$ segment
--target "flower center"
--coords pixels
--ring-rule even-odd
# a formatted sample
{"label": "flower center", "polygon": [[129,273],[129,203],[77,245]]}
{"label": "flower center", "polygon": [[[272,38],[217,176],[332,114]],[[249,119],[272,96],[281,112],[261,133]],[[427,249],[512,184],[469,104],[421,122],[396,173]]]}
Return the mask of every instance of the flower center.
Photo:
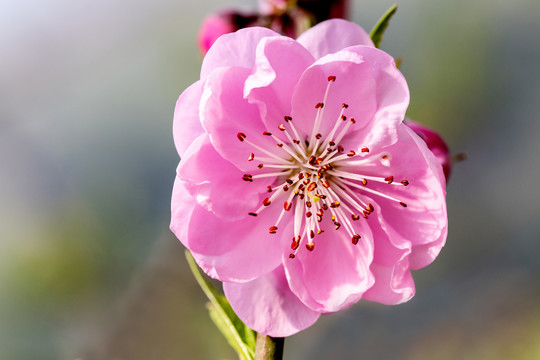
{"label": "flower center", "polygon": [[369,156],[370,149],[362,146],[358,154],[353,150],[346,150],[340,143],[357,121],[347,118],[346,113],[348,105],[344,103],[333,127],[327,135],[319,132],[324,114],[325,103],[332,83],[336,81],[336,76],[330,76],[322,102],[315,104],[317,111],[311,136],[300,137],[291,116],[284,116],[284,122],[278,126],[280,137],[268,131],[263,132],[263,137],[272,139],[280,151],[272,152],[251,141],[241,132],[237,134],[238,139],[252,148],[247,160],[258,162],[257,173],[243,175],[242,180],[259,184],[267,179],[275,179],[271,184],[265,183],[268,196],[263,201],[260,207],[248,215],[257,216],[267,207],[282,203],[283,209],[268,229],[271,234],[277,233],[280,224],[286,216],[293,216],[293,229],[290,259],[295,257],[301,243],[305,243],[306,250],[313,251],[315,246],[314,238],[325,231],[321,226],[324,217],[329,217],[335,230],[346,231],[355,245],[360,241],[361,235],[356,232],[353,223],[363,218],[365,219],[376,210],[363,194],[385,198],[397,202],[404,207],[408,207],[405,203],[387,194],[369,187],[368,182],[380,182],[393,186],[406,186],[410,183],[406,180],[395,182],[393,176],[378,177],[362,174],[362,167],[377,161],[388,166],[390,159],[390,155]]}

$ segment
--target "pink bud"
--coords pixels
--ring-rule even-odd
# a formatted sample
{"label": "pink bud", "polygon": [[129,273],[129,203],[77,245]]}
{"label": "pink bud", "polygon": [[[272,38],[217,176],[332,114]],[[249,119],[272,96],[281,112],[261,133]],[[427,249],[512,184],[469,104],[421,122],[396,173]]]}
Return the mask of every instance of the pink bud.
{"label": "pink bud", "polygon": [[442,165],[446,180],[448,181],[451,171],[451,157],[449,148],[441,136],[433,130],[423,125],[413,121],[409,119],[405,119],[405,124],[410,128],[425,141],[428,147],[439,161]]}

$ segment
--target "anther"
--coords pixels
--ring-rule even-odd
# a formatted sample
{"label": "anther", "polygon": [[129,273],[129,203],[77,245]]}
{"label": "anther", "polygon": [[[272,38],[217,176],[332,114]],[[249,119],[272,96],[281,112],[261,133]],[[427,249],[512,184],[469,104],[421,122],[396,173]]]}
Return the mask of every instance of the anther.
{"label": "anther", "polygon": [[310,201],[308,201],[305,203],[308,208],[311,208],[312,204]]}
{"label": "anther", "polygon": [[366,186],[368,182],[367,181],[366,179],[362,179],[361,183],[365,186]]}
{"label": "anther", "polygon": [[320,102],[321,103],[317,103],[315,107],[315,108],[320,109],[318,108],[322,108],[324,107],[324,103]]}
{"label": "anther", "polygon": [[401,183],[402,184],[405,186],[408,186],[409,184],[410,183],[406,180],[402,180]]}
{"label": "anther", "polygon": [[407,207],[407,204],[403,202],[400,202],[400,205],[404,207]]}
{"label": "anther", "polygon": [[328,81],[334,82],[336,80],[336,76],[329,76],[328,79]]}
{"label": "anther", "polygon": [[308,211],[308,213],[307,211],[305,215],[308,219],[309,218],[312,216],[312,213]]}
{"label": "anther", "polygon": [[298,175],[298,179],[300,180],[303,179],[304,175],[301,171]]}
{"label": "anther", "polygon": [[315,135],[316,140],[317,139],[319,139],[323,136],[319,133]]}
{"label": "anther", "polygon": [[296,250],[299,246],[299,242],[297,242],[293,237],[292,245],[291,243],[291,248],[292,250]]}
{"label": "anther", "polygon": [[289,189],[288,185],[284,185],[283,188],[284,191],[288,191]]}
{"label": "anther", "polygon": [[254,153],[251,153],[248,159],[248,161],[253,161],[254,159],[254,155],[255,157]]}
{"label": "anther", "polygon": [[360,219],[360,216],[356,214],[352,214],[351,216],[352,220],[356,221]]}
{"label": "anther", "polygon": [[293,180],[289,179],[287,179],[286,182],[290,185],[294,184],[293,183]]}
{"label": "anther", "polygon": [[263,201],[263,205],[265,206],[269,206],[271,204],[271,200],[270,202],[269,198],[265,198]]}
{"label": "anther", "polygon": [[253,212],[249,212],[248,215],[255,217],[257,217],[258,214]]}
{"label": "anther", "polygon": [[253,180],[252,175],[248,174],[244,174],[242,178],[245,182],[246,181],[252,182]]}
{"label": "anther", "polygon": [[390,184],[392,183],[394,178],[392,177],[394,176],[388,176],[390,177],[386,177],[384,180],[389,184]]}
{"label": "anther", "polygon": [[370,202],[368,205],[368,210],[370,213],[374,211],[374,208],[372,204]]}
{"label": "anther", "polygon": [[314,191],[317,186],[318,185],[314,182],[313,182],[310,184],[309,185],[307,189],[309,192]]}
{"label": "anther", "polygon": [[308,251],[313,251],[314,247],[314,243],[306,243],[306,247]]}
{"label": "anther", "polygon": [[349,105],[345,103],[342,103],[342,107],[346,109],[347,107],[348,109]]}
{"label": "anther", "polygon": [[292,117],[290,116],[284,116],[284,120],[287,122],[288,122],[292,121]]}
{"label": "anther", "polygon": [[326,188],[329,188],[330,186],[329,182],[326,180],[322,182],[321,185]]}
{"label": "anther", "polygon": [[262,163],[258,164],[257,168],[258,167],[260,169],[262,169],[264,165]]}
{"label": "anther", "polygon": [[294,259],[295,258],[295,254],[291,253],[289,256],[289,258]]}
{"label": "anther", "polygon": [[292,203],[288,202],[285,202],[284,205],[284,210],[286,211],[290,211],[291,207],[292,207]]}
{"label": "anther", "polygon": [[339,145],[337,146],[338,152],[343,152],[344,150],[343,146]]}
{"label": "anther", "polygon": [[283,143],[279,143],[275,145],[277,145],[277,147],[282,148],[283,147]]}
{"label": "anther", "polygon": [[355,245],[357,245],[360,238],[361,238],[360,235],[356,234],[354,234],[352,238],[352,243]]}
{"label": "anther", "polygon": [[335,230],[338,230],[341,226],[342,225],[338,222],[336,222],[334,223],[335,227]]}
{"label": "anther", "polygon": [[283,124],[280,124],[278,127],[279,130],[283,131],[287,130],[286,129]]}
{"label": "anther", "polygon": [[277,232],[278,228],[277,226],[271,226],[269,229],[269,233],[271,234],[275,234]]}
{"label": "anther", "polygon": [[273,191],[271,186],[267,186],[267,192],[269,192],[269,193]]}
{"label": "anther", "polygon": [[293,138],[293,143],[298,144],[296,145],[300,144],[300,140],[294,139]]}
{"label": "anther", "polygon": [[361,152],[366,153],[368,153],[370,151],[369,148],[365,147],[364,146],[361,150]]}
{"label": "anther", "polygon": [[264,134],[262,135],[268,136],[272,136],[272,133],[271,133],[267,131],[266,131],[262,133]]}
{"label": "anther", "polygon": [[355,124],[356,122],[357,121],[353,118],[350,119],[351,124]]}
{"label": "anther", "polygon": [[352,150],[351,149],[347,155],[348,157],[352,157],[356,155],[356,153]]}
{"label": "anther", "polygon": [[247,136],[243,133],[239,132],[237,135],[237,137],[242,143],[246,137]]}
{"label": "anther", "polygon": [[310,233],[310,237],[313,239],[315,236],[315,234],[313,230],[311,230]]}
{"label": "anther", "polygon": [[335,146],[335,142],[334,141],[330,141],[328,144],[331,146]]}
{"label": "anther", "polygon": [[341,116],[342,121],[346,121],[347,119],[348,118],[344,115]]}

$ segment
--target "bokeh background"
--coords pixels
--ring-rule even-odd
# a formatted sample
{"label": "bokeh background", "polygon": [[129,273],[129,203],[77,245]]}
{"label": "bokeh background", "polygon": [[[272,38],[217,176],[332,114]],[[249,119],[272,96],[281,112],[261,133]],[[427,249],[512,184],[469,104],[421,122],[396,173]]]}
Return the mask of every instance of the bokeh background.
{"label": "bokeh background", "polygon": [[[195,42],[199,24],[207,13],[232,6],[255,10],[256,0],[175,0],[133,1],[121,0],[1,0],[0,5],[0,359],[235,359],[235,355],[207,317],[204,297],[187,269],[182,247],[168,230],[170,193],[178,159],[170,133],[175,100],[185,87],[197,80],[201,57]],[[382,48],[403,60],[402,68],[412,92],[409,116],[443,133],[454,153],[467,152],[470,159],[455,166],[448,188],[449,238],[439,258],[426,269],[414,273],[418,293],[409,303],[392,308],[363,301],[345,312],[323,317],[315,326],[286,340],[285,359],[540,359],[540,193],[537,182],[540,177],[540,3],[536,0],[403,0],[385,36]],[[369,30],[393,1],[352,1],[352,19]]]}

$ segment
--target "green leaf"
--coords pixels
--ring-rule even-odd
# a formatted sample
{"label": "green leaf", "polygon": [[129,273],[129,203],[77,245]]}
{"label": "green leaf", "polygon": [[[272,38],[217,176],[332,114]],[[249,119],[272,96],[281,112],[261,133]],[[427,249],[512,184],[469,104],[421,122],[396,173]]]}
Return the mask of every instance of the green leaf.
{"label": "green leaf", "polygon": [[379,48],[382,40],[383,35],[385,31],[389,24],[391,17],[396,13],[397,9],[397,4],[392,5],[380,19],[370,32],[370,36],[375,46],[375,47]]}
{"label": "green leaf", "polygon": [[186,249],[185,254],[191,270],[195,277],[199,285],[210,301],[207,305],[211,319],[225,337],[230,345],[235,349],[241,360],[253,360],[256,342],[256,332],[251,329],[242,322],[235,313],[228,301],[209,281],[204,278],[190,252]]}

